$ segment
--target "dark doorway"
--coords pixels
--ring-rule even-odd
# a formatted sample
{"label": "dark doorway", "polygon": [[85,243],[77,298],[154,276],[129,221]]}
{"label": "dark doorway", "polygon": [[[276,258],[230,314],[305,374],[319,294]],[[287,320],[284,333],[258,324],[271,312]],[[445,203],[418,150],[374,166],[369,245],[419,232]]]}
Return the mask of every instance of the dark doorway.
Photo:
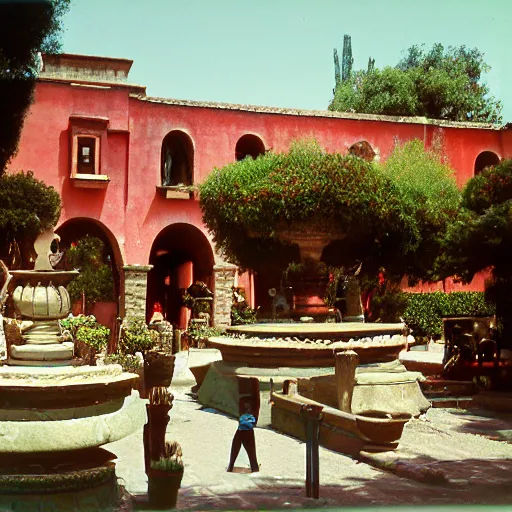
{"label": "dark doorway", "polygon": [[155,239],[151,250],[149,263],[154,266],[148,275],[146,310],[148,322],[151,318],[156,302],[161,305],[164,318],[174,325],[185,328],[182,301],[183,291],[195,281],[203,281],[211,290],[213,285],[212,277],[214,261],[213,252],[209,242],[203,233],[195,227],[189,224],[179,223],[167,227],[161,231]]}

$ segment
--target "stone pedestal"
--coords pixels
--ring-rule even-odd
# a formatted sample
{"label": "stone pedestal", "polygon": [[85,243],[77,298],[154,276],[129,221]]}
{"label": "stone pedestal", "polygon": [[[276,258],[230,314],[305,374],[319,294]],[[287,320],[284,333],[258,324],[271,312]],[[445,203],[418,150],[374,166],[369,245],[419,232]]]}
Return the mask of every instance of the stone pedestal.
{"label": "stone pedestal", "polygon": [[123,309],[125,318],[145,320],[146,316],[147,277],[147,273],[154,267],[151,265],[123,265],[125,288]]}
{"label": "stone pedestal", "polygon": [[213,266],[214,276],[214,290],[213,313],[213,325],[217,326],[224,325],[231,325],[232,288],[234,285],[236,272],[238,268],[236,265],[228,264],[221,264]]}

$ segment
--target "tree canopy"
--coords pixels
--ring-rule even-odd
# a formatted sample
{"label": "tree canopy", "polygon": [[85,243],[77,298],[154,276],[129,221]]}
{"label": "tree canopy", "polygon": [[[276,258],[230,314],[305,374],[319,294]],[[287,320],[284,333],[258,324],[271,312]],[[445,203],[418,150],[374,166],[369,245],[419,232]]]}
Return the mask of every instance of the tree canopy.
{"label": "tree canopy", "polygon": [[31,172],[26,173],[21,172],[14,174],[5,174],[0,177],[0,258],[6,261],[11,266],[20,267],[27,266],[28,260],[33,254],[33,244],[39,233],[55,225],[59,219],[61,208],[60,196],[54,188],[46,185],[41,181],[36,179]]}
{"label": "tree canopy", "polygon": [[204,222],[212,233],[218,249],[223,251],[230,260],[244,267],[260,270],[269,264],[283,269],[292,261],[297,261],[298,255],[294,246],[286,245],[279,237],[279,230],[285,225],[313,220],[332,229],[334,241],[324,253],[325,262],[331,265],[349,267],[363,261],[363,273],[375,276],[380,267],[385,267],[389,277],[398,279],[408,272],[413,277],[428,279],[441,235],[458,208],[459,195],[450,169],[435,154],[424,151],[422,143],[418,141],[398,147],[386,164],[379,166],[355,156],[324,152],[315,142],[296,142],[287,153],[267,153],[255,159],[248,158],[214,170],[200,187],[200,200]]}
{"label": "tree canopy", "polygon": [[11,1],[1,0],[0,5],[0,120],[0,175],[4,172],[7,164],[16,152],[26,112],[33,100],[33,94],[38,71],[38,52],[56,53],[61,49],[60,37],[62,32],[62,16],[69,8],[70,0],[41,0]]}
{"label": "tree canopy", "polygon": [[456,183],[454,171],[435,149],[425,150],[422,142],[416,139],[396,146],[389,158],[380,167],[382,172],[392,180],[400,197],[402,208],[401,214],[407,216],[410,229],[409,233],[399,233],[400,238],[394,242],[397,249],[385,268],[389,277],[398,281],[404,274],[408,276],[411,284],[421,279],[427,281],[437,281],[439,277],[435,264],[442,247],[445,233],[457,217],[460,207],[461,195]]}
{"label": "tree canopy", "polygon": [[487,287],[488,297],[490,301],[496,304],[496,313],[500,321],[503,335],[512,345],[512,303],[509,298],[512,287],[512,262],[509,257],[512,252],[512,160],[505,160],[495,167],[487,168],[468,182],[463,190],[462,208],[456,221],[449,227],[438,264],[446,275],[454,275],[468,283],[476,273],[485,269],[490,269],[492,278]]}
{"label": "tree canopy", "polygon": [[482,74],[490,70],[484,59],[484,54],[476,48],[469,49],[464,46],[444,48],[441,44],[437,43],[427,52],[423,46],[413,46],[408,49],[403,59],[394,67],[385,67],[379,70],[370,65],[367,71],[357,71],[336,85],[333,99],[328,108],[335,111],[404,116],[424,116],[430,118],[457,121],[492,123],[501,123],[501,103],[491,96],[488,86],[482,82]]}

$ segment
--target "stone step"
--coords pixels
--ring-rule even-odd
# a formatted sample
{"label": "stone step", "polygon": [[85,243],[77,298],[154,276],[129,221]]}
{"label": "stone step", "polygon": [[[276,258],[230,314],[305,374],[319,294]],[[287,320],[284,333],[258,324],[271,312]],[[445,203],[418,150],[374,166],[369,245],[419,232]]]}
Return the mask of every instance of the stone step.
{"label": "stone step", "polygon": [[37,345],[59,344],[57,335],[48,334],[50,335],[27,335],[23,336],[23,340],[24,340],[26,344]]}
{"label": "stone step", "polygon": [[456,408],[465,409],[469,408],[474,405],[472,397],[442,397],[438,398],[433,398],[429,399],[430,402],[433,408]]}
{"label": "stone step", "polygon": [[38,345],[31,344],[21,345],[15,345],[11,347],[11,357],[14,359],[38,361],[45,361],[69,359],[73,358],[73,343],[65,343]]}
{"label": "stone step", "polygon": [[419,383],[424,395],[428,398],[455,396],[471,396],[478,393],[478,389],[472,381],[461,381],[441,379],[428,379]]}
{"label": "stone step", "polygon": [[67,367],[72,365],[73,359],[51,360],[27,360],[8,358],[5,363],[9,366],[18,366],[35,368],[36,367],[46,367],[44,368],[53,367]]}

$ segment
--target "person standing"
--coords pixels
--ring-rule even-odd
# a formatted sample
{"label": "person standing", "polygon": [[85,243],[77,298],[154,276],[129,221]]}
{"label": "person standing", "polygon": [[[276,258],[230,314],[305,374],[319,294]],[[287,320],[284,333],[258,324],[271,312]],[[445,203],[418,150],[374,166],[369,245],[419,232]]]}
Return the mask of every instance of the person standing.
{"label": "person standing", "polygon": [[238,428],[234,436],[232,443],[230,459],[227,471],[232,472],[241,447],[243,445],[248,455],[252,472],[259,472],[259,465],[257,460],[255,442],[254,428],[257,422],[257,420],[252,413],[252,408],[250,402],[244,402],[243,407],[243,414],[240,416]]}

